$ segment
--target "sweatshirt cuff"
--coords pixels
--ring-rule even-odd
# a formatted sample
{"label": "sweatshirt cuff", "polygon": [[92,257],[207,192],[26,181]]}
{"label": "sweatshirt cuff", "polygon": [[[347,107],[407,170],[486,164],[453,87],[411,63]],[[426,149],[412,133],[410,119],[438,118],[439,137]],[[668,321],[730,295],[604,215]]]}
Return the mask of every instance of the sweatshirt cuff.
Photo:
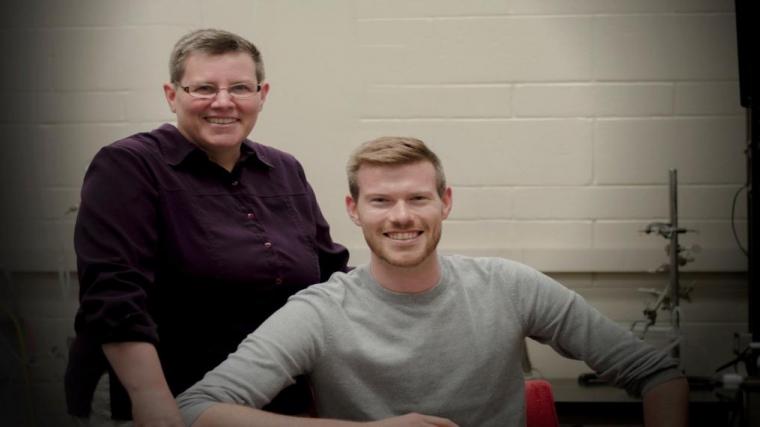
{"label": "sweatshirt cuff", "polygon": [[641,389],[641,394],[642,396],[655,387],[661,384],[671,380],[681,378],[685,378],[685,376],[679,369],[675,368],[671,368],[656,373],[646,378],[643,385]]}

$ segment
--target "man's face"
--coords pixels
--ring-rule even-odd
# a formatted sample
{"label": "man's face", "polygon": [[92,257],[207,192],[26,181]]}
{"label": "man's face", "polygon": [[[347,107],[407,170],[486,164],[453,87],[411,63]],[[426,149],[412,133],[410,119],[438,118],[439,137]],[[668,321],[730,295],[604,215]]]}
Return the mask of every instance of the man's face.
{"label": "man's face", "polygon": [[347,211],[354,222],[361,227],[366,241],[372,252],[373,264],[380,267],[417,267],[430,260],[435,254],[437,245],[441,237],[442,221],[447,218],[451,208],[451,189],[447,188],[442,198],[438,196],[435,170],[431,162],[421,161],[409,164],[394,166],[383,166],[363,164],[357,172],[357,179],[359,194],[356,200],[349,196],[346,197]]}
{"label": "man's face", "polygon": [[[248,98],[238,99],[231,97],[227,90],[220,90],[213,99],[202,99],[194,98],[180,87],[175,88],[172,84],[165,84],[164,89],[166,98],[172,110],[177,115],[177,127],[183,135],[206,151],[212,153],[239,149],[239,145],[251,132],[261,111],[269,89],[268,84],[262,84],[261,91]],[[185,86],[202,83],[209,84],[218,88],[225,88],[241,83],[257,84],[254,61],[247,53],[236,52],[220,55],[208,55],[200,53],[191,54],[186,60],[184,74],[179,84]]]}

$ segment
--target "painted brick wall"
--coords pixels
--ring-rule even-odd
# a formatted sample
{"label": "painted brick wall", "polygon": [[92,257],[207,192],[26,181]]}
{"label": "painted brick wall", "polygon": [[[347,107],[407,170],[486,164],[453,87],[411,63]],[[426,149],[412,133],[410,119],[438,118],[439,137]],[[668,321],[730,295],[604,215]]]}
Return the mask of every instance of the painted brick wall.
{"label": "painted brick wall", "polygon": [[[10,411],[31,402],[33,415],[41,425],[65,425],[61,380],[76,302],[77,282],[66,280],[74,269],[71,234],[82,176],[94,153],[106,143],[173,119],[160,89],[167,76],[167,56],[175,39],[192,28],[212,26],[236,31],[256,42],[263,51],[272,92],[252,138],[289,151],[301,159],[337,239],[350,247],[354,264],[368,259],[361,236],[343,212],[344,166],[349,151],[362,141],[382,135],[399,134],[421,137],[442,155],[456,203],[442,240],[443,251],[502,256],[521,260],[555,276],[618,321],[630,325],[652,299],[637,288],[664,286],[666,276],[650,273],[666,261],[663,239],[639,232],[650,222],[668,220],[668,169],[678,168],[680,221],[697,232],[684,235],[682,244],[695,250],[695,261],[684,267],[684,282],[694,283],[693,301],[683,305],[687,371],[701,375],[731,357],[732,333],[746,330],[746,262],[731,232],[732,200],[745,181],[744,114],[739,105],[733,0],[510,0],[490,1],[424,0],[188,0],[17,0],[5,2],[0,17],[0,51],[4,52],[0,83],[5,99],[0,117],[2,196],[0,218],[3,316],[0,325],[7,336],[0,400]],[[537,369],[547,377],[574,376],[588,368],[531,342],[530,351]],[[739,238],[746,236],[746,204],[741,193],[734,213]],[[19,356],[15,330],[19,330],[27,353]]]}

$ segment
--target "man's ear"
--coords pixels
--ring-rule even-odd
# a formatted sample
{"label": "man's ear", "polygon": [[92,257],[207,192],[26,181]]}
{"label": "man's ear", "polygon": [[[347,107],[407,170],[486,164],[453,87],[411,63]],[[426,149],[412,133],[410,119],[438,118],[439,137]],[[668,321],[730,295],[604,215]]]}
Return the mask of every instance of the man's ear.
{"label": "man's ear", "polygon": [[443,195],[441,199],[443,204],[442,219],[446,219],[450,213],[453,206],[452,189],[451,187],[447,187],[445,190]]}
{"label": "man's ear", "polygon": [[346,210],[350,218],[357,226],[361,226],[361,223],[358,217],[356,202],[351,195],[346,195],[345,200]]}

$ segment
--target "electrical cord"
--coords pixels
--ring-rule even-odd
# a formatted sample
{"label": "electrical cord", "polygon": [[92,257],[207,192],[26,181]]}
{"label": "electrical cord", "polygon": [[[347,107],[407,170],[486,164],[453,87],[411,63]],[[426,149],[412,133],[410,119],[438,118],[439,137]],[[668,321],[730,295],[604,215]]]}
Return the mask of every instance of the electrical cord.
{"label": "electrical cord", "polygon": [[744,185],[738,189],[734,195],[731,210],[731,229],[735,240],[739,249],[743,252],[745,256],[748,256],[748,252],[742,245],[736,230],[735,221],[735,213],[737,202],[738,197],[743,190],[747,189],[747,185]]}

